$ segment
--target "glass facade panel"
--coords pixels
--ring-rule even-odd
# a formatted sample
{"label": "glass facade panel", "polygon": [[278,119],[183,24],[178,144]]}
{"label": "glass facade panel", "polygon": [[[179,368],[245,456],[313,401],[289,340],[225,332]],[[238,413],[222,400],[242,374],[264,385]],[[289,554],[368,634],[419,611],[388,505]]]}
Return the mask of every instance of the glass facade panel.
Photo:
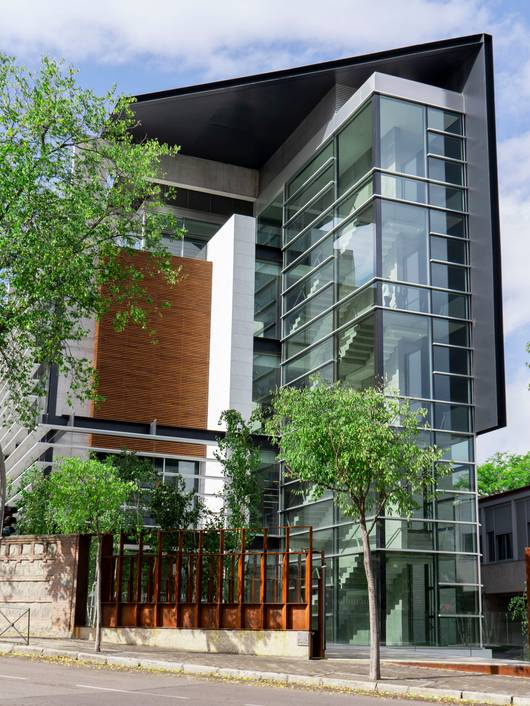
{"label": "glass facade panel", "polygon": [[445,319],[433,319],[433,341],[437,343],[466,347],[470,345],[469,327],[467,323]]}
{"label": "glass facade panel", "polygon": [[373,384],[375,372],[375,341],[374,316],[370,316],[341,332],[337,338],[337,378],[345,384],[359,390]]}
{"label": "glass facade panel", "polygon": [[296,331],[306,323],[323,312],[333,304],[333,287],[330,283],[325,289],[314,296],[284,318],[283,325],[283,331],[285,337]]}
{"label": "glass facade panel", "polygon": [[421,176],[425,175],[425,108],[417,104],[389,98],[380,97],[380,133],[381,167],[392,171]]}
{"label": "glass facade panel", "polygon": [[471,403],[471,384],[469,379],[464,377],[438,374],[434,374],[434,397],[438,400],[442,400],[466,403]]}
{"label": "glass facade panel", "polygon": [[278,326],[279,314],[280,279],[280,268],[279,264],[266,261],[256,260],[255,270],[254,329],[254,337],[278,338],[279,334]]}
{"label": "glass facade panel", "polygon": [[430,366],[430,345],[429,322],[428,317],[384,311],[383,316],[383,358],[385,387],[389,390],[396,390],[403,395],[413,397],[429,398],[431,373]]}
{"label": "glass facade panel", "polygon": [[362,557],[358,555],[340,556],[334,563],[334,584],[336,588],[335,611],[335,638],[337,642],[364,645],[368,644],[369,638],[368,597]]}
{"label": "glass facade panel", "polygon": [[468,437],[464,437],[457,434],[443,433],[437,432],[435,435],[435,442],[438,447],[443,450],[444,454],[442,458],[444,460],[456,462],[460,462],[473,461],[473,449],[472,440]]}
{"label": "glass facade panel", "polygon": [[478,584],[478,568],[476,558],[468,556],[448,555],[441,555],[438,562],[439,580],[442,583],[465,583]]}
{"label": "glass facade panel", "polygon": [[458,647],[478,645],[480,641],[479,630],[479,618],[473,618],[457,616],[453,616],[447,617],[441,616],[439,620],[439,646],[458,646]]}
{"label": "glass facade panel", "polygon": [[437,429],[444,430],[451,430],[463,432],[471,432],[471,411],[469,407],[458,405],[453,405],[438,403],[434,405],[434,425]]}
{"label": "glass facade panel", "polygon": [[426,521],[408,521],[396,519],[387,519],[384,521],[385,547],[388,549],[409,549],[431,551],[434,549],[434,523]]}
{"label": "glass facade panel", "polygon": [[429,157],[428,162],[428,174],[430,179],[458,185],[464,185],[464,168],[463,164],[434,157]]}
{"label": "glass facade panel", "polygon": [[287,187],[287,197],[291,196],[311,178],[329,159],[333,157],[333,143],[329,143],[326,147],[319,152],[289,183]]}
{"label": "glass facade panel", "polygon": [[430,230],[432,232],[450,235],[454,237],[466,237],[466,224],[464,215],[450,213],[443,211],[431,209],[430,212]]}
{"label": "glass facade panel", "polygon": [[336,233],[333,245],[334,250],[336,254],[337,268],[338,296],[339,300],[351,293],[367,282],[374,276],[375,264],[375,232],[374,211],[372,205],[370,207],[341,227]]}
{"label": "glass facade panel", "polygon": [[376,290],[374,285],[370,285],[355,295],[345,300],[338,305],[337,310],[337,326],[341,326],[361,315],[369,310],[375,303],[375,292]]}
{"label": "glass facade panel", "polygon": [[305,354],[285,364],[283,368],[284,372],[284,385],[320,366],[324,363],[333,359],[333,339],[329,338],[311,349]]}
{"label": "glass facade panel", "polygon": [[335,210],[337,221],[337,223],[349,217],[365,203],[373,194],[373,180],[370,178],[361,185],[337,204]]}
{"label": "glass facade panel", "polygon": [[279,385],[280,381],[280,362],[278,354],[270,353],[254,353],[253,368],[253,401],[257,403],[266,403]]}
{"label": "glass facade panel", "polygon": [[474,479],[473,466],[463,463],[446,464],[441,462],[437,464],[437,476],[438,474],[437,487],[440,489],[466,491],[472,491],[474,487],[473,477]]}
{"label": "glass facade panel", "polygon": [[287,288],[295,284],[298,280],[306,275],[313,269],[322,264],[325,260],[333,255],[333,244],[331,236],[310,250],[304,255],[289,269],[284,274],[284,287]]}
{"label": "glass facade panel", "polygon": [[400,309],[415,312],[423,312],[428,313],[430,309],[429,304],[429,291],[425,289],[403,285],[396,285],[385,282],[380,285],[382,289],[382,303],[384,307],[394,309]]}
{"label": "glass facade panel", "polygon": [[320,502],[309,504],[287,512],[285,516],[286,523],[292,526],[298,526],[303,525],[317,527],[324,527],[333,525],[333,502],[330,500],[325,500]]}
{"label": "glass facade panel", "polygon": [[449,289],[467,291],[467,271],[465,267],[454,266],[437,263],[431,263],[431,281],[433,286]]}
{"label": "glass facade panel", "polygon": [[429,131],[428,136],[428,150],[430,154],[445,156],[453,159],[464,160],[464,148],[462,138],[449,135],[443,135]]}
{"label": "glass facade panel", "polygon": [[261,245],[277,247],[281,247],[282,219],[282,194],[280,193],[269,206],[260,213],[257,220],[256,242]]}
{"label": "glass facade panel", "polygon": [[470,373],[470,354],[467,350],[437,346],[433,347],[433,361],[434,371],[449,372],[466,375]]}
{"label": "glass facade panel", "polygon": [[460,318],[469,318],[469,299],[466,295],[453,292],[432,291],[431,295],[432,301],[432,313],[437,315]]}
{"label": "glass facade panel", "polygon": [[284,342],[283,350],[285,358],[289,358],[300,352],[308,346],[314,343],[332,332],[333,328],[333,313],[329,312],[304,328],[296,332]]}
{"label": "glass facade panel", "polygon": [[293,262],[312,246],[319,241],[333,228],[335,223],[332,211],[329,211],[316,221],[316,223],[309,228],[288,246],[284,251],[284,257],[285,267]]}
{"label": "glass facade panel", "polygon": [[286,219],[289,220],[291,218],[307,204],[321,191],[328,185],[333,185],[334,177],[334,165],[332,164],[320,173],[305,186],[296,192],[296,193],[288,202],[286,206]]}
{"label": "glass facade panel", "polygon": [[437,519],[447,521],[472,522],[476,522],[476,500],[474,495],[439,493],[436,498],[435,507],[435,515]]}
{"label": "glass facade panel", "polygon": [[328,262],[286,292],[284,295],[284,304],[286,312],[300,304],[307,299],[320,290],[326,285],[333,281],[334,276],[333,261]]}
{"label": "glass facade panel", "polygon": [[440,613],[453,615],[456,614],[477,614],[479,611],[478,588],[471,586],[446,586],[440,588],[439,594],[440,598]]}
{"label": "glass facade panel", "polygon": [[434,259],[463,264],[467,264],[467,251],[466,242],[461,240],[457,240],[450,238],[445,238],[437,236],[431,236],[430,240],[431,252],[431,257]]}
{"label": "glass facade panel", "polygon": [[427,210],[410,205],[381,201],[381,234],[382,276],[387,279],[421,283],[427,283],[428,273],[428,237]]}
{"label": "glass facade panel", "polygon": [[436,523],[437,533],[437,546],[440,551],[444,551],[474,553],[477,551],[476,538],[476,524],[455,524],[439,522]]}
{"label": "glass facade panel", "polygon": [[353,119],[338,135],[337,141],[338,167],[338,194],[341,195],[373,167],[372,150],[372,104],[370,103],[361,110]]}
{"label": "glass facade panel", "polygon": [[428,127],[434,129],[461,135],[463,134],[463,121],[462,116],[458,113],[431,107],[428,107]]}
{"label": "glass facade panel", "polygon": [[398,177],[387,174],[380,174],[381,190],[381,196],[406,201],[410,201],[425,204],[427,201],[427,184],[424,182],[403,177]]}
{"label": "glass facade panel", "polygon": [[429,186],[429,202],[431,205],[452,210],[465,211],[465,194],[463,190],[458,188],[439,185],[430,183]]}
{"label": "glass facade panel", "polygon": [[314,221],[333,203],[334,197],[334,191],[332,187],[329,187],[319,196],[314,200],[305,208],[301,211],[290,221],[286,225],[284,229],[284,234],[285,244],[291,240]]}

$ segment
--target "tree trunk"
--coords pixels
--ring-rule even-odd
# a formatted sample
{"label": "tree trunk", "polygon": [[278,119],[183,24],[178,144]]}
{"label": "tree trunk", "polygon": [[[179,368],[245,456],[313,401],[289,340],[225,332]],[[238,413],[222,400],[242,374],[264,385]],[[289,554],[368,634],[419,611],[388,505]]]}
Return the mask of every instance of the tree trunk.
{"label": "tree trunk", "polygon": [[2,535],[4,516],[6,499],[7,487],[7,479],[6,474],[5,461],[2,447],[0,445],[0,542],[1,542],[3,534]]}
{"label": "tree trunk", "polygon": [[95,586],[96,598],[95,625],[95,641],[94,648],[95,652],[101,652],[101,625],[102,621],[101,610],[101,546],[102,538],[98,533],[97,538],[96,569],[96,588]]}
{"label": "tree trunk", "polygon": [[359,526],[362,540],[364,567],[367,581],[369,612],[370,636],[370,671],[369,676],[372,681],[376,681],[380,679],[380,649],[379,626],[379,613],[378,608],[371,550],[370,546],[368,533],[365,520],[362,519]]}

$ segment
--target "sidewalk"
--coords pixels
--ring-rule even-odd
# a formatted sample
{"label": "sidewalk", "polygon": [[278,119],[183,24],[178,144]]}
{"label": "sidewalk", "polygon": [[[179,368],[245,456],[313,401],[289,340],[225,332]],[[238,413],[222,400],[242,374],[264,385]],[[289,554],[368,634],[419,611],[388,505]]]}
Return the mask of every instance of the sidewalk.
{"label": "sidewalk", "polygon": [[[104,644],[100,655],[92,652],[92,643],[82,640],[38,639],[34,638],[28,647],[19,643],[0,641],[0,655],[16,654],[25,656],[64,657],[124,667],[157,669],[222,678],[264,680],[316,688],[339,688],[362,692],[371,692],[436,700],[459,701],[472,701],[482,704],[512,704],[516,706],[530,706],[530,678],[498,676],[480,673],[457,672],[439,668],[422,666],[421,660],[406,665],[390,660],[384,660],[382,666],[382,678],[377,684],[368,680],[368,663],[366,659],[333,658],[320,661],[312,661],[296,658],[275,658],[244,655],[178,652],[149,647],[125,646]],[[489,664],[502,665],[500,661],[490,661]]]}

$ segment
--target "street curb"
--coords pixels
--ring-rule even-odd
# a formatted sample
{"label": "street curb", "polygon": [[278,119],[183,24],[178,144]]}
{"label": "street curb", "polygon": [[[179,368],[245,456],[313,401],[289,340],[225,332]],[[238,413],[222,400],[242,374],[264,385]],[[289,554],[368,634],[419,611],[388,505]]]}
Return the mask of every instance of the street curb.
{"label": "street curb", "polygon": [[165,671],[178,674],[244,680],[276,682],[284,685],[345,690],[361,693],[394,696],[403,696],[409,698],[485,704],[495,706],[530,706],[530,698],[505,694],[411,686],[381,682],[339,679],[330,677],[313,676],[218,667],[153,659],[145,659],[108,654],[32,646],[20,645],[13,643],[2,643],[0,647],[0,655],[22,656],[47,658],[64,657],[82,662],[100,665],[119,666],[128,668]]}

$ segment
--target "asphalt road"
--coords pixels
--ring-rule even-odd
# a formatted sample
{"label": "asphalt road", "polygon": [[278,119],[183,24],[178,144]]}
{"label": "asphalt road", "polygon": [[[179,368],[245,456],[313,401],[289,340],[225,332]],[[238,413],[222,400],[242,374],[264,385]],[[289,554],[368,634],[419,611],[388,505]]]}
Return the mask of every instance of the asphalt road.
{"label": "asphalt road", "polygon": [[0,703],[12,706],[112,706],[120,705],[135,706],[157,706],[181,703],[190,706],[228,705],[233,706],[299,706],[328,705],[380,706],[391,702],[392,706],[419,706],[420,702],[325,692],[263,686],[134,671],[116,671],[106,668],[93,668],[34,661],[18,658],[0,657]]}

